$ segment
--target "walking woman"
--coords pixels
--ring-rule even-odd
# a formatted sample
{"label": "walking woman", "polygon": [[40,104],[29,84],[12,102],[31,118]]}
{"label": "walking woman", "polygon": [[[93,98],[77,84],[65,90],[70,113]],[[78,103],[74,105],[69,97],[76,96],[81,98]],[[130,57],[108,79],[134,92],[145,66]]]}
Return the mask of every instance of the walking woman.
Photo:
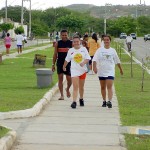
{"label": "walking woman", "polygon": [[[115,64],[117,64],[117,65],[120,70],[120,74],[123,75],[123,72],[118,55],[117,56],[116,50],[110,47],[111,39],[112,38],[108,35],[106,35],[103,37],[104,43],[104,47],[99,48],[96,52],[93,59],[93,69],[95,73],[98,73],[99,81],[100,79],[101,92],[103,100],[102,108],[108,106],[108,108],[112,108],[112,103],[113,91],[112,86],[113,88],[113,83],[115,75]],[[108,92],[108,102],[106,102],[106,88]]]}
{"label": "walking woman", "polygon": [[9,33],[6,34],[8,35],[4,38],[4,42],[6,49],[6,55],[9,56],[11,44],[12,39],[11,38]]}
{"label": "walking woman", "polygon": [[93,32],[92,39],[91,38],[88,42],[89,52],[89,54],[91,58],[91,60],[89,62],[89,67],[90,69],[89,74],[93,74],[92,60],[94,55],[96,51],[100,46],[100,43],[99,45],[97,35],[98,34],[94,33]]}
{"label": "walking woman", "polygon": [[90,57],[86,48],[81,46],[80,36],[74,36],[73,39],[73,48],[69,49],[68,53],[63,66],[63,70],[66,71],[66,67],[69,62],[71,61],[71,73],[73,88],[73,103],[71,105],[72,108],[76,108],[77,103],[78,91],[79,91],[80,98],[79,99],[80,106],[84,106],[84,101],[83,97],[84,93],[84,86],[86,75],[87,69],[86,65],[87,63],[90,59]]}

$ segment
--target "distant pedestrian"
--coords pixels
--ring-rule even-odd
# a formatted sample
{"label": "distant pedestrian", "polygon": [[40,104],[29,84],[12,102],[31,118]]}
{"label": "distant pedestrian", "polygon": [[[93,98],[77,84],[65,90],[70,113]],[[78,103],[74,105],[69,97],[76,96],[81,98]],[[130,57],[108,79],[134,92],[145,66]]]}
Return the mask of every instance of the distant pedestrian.
{"label": "distant pedestrian", "polygon": [[[112,108],[112,103],[113,91],[112,86],[113,88],[113,83],[115,76],[115,64],[117,64],[117,65],[120,70],[121,75],[123,75],[123,71],[121,66],[120,61],[115,49],[110,47],[111,39],[111,37],[107,35],[105,35],[104,38],[104,47],[99,48],[96,52],[93,59],[93,69],[95,73],[98,73],[98,75],[100,82],[101,88],[101,92],[103,100],[102,108],[108,106],[108,108]],[[108,92],[108,102],[106,102],[106,88]]]}
{"label": "distant pedestrian", "polygon": [[73,38],[73,45],[74,47],[70,49],[69,50],[63,66],[63,70],[66,71],[66,67],[69,62],[71,61],[71,73],[73,88],[73,101],[71,105],[72,108],[76,108],[77,102],[78,90],[80,95],[79,100],[80,106],[84,106],[84,97],[83,99],[84,91],[84,86],[86,75],[87,69],[86,64],[90,59],[90,57],[86,48],[81,46],[80,43],[81,43],[80,38],[79,36],[75,35]]}
{"label": "distant pedestrian", "polygon": [[4,37],[4,42],[6,49],[6,55],[9,56],[11,44],[12,40],[9,33],[8,32],[5,38]]}
{"label": "distant pedestrian", "polygon": [[89,67],[90,69],[89,74],[93,74],[92,60],[94,56],[95,53],[100,46],[99,41],[98,43],[98,39],[96,33],[93,33],[92,37],[93,38],[89,40],[88,43],[89,50],[89,54],[91,58],[91,60],[89,62]]}
{"label": "distant pedestrian", "polygon": [[59,33],[57,31],[55,36],[56,42],[59,40]]}
{"label": "distant pedestrian", "polygon": [[88,46],[88,35],[86,33],[83,37],[83,40],[80,42],[82,42],[82,46],[85,47],[86,47],[87,51],[89,49]]}
{"label": "distant pedestrian", "polygon": [[129,51],[131,51],[131,44],[133,40],[132,36],[129,34],[126,38],[126,42],[128,50]]}
{"label": "distant pedestrian", "polygon": [[18,35],[16,35],[17,46],[18,54],[21,53],[22,53],[22,49],[24,38],[21,34],[20,30],[18,33]]}

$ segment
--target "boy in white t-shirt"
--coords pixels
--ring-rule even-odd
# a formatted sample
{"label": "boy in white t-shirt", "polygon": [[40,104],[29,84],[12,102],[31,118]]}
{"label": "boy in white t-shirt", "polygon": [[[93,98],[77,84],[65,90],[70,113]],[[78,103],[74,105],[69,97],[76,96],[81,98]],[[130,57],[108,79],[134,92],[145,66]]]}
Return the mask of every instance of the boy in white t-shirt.
{"label": "boy in white t-shirt", "polygon": [[[112,103],[113,89],[112,91],[113,82],[115,75],[115,65],[117,64],[120,70],[121,75],[123,75],[123,72],[122,67],[121,67],[119,58],[115,50],[116,49],[111,48],[110,45],[111,41],[111,37],[107,35],[106,35],[103,37],[104,41],[104,47],[99,48],[96,52],[93,59],[93,69],[96,74],[97,72],[100,82],[101,88],[101,92],[103,100],[102,108],[108,106],[108,108],[112,108]],[[108,95],[108,102],[106,102],[106,89],[107,87]]]}
{"label": "boy in white t-shirt", "polygon": [[78,36],[74,36],[73,39],[73,45],[74,47],[70,49],[69,50],[63,66],[63,70],[66,71],[66,67],[69,62],[71,61],[71,73],[73,88],[73,103],[71,105],[72,108],[76,108],[77,103],[76,102],[78,94],[78,89],[79,91],[80,96],[79,103],[80,101],[80,106],[84,106],[83,93],[84,95],[84,86],[86,75],[87,69],[86,65],[91,58],[90,57],[86,48],[81,46],[80,43],[81,45],[80,37]]}

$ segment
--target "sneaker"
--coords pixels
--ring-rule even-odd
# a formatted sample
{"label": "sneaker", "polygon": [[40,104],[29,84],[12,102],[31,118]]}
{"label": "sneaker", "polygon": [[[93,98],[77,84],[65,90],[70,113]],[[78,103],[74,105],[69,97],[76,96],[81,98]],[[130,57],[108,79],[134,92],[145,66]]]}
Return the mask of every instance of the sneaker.
{"label": "sneaker", "polygon": [[75,109],[77,104],[76,102],[73,102],[71,105],[72,108]]}
{"label": "sneaker", "polygon": [[107,103],[108,108],[112,108],[112,104],[109,100]]}
{"label": "sneaker", "polygon": [[107,106],[106,101],[103,101],[102,107],[106,107]]}
{"label": "sneaker", "polygon": [[84,100],[83,99],[79,99],[80,106],[84,106]]}

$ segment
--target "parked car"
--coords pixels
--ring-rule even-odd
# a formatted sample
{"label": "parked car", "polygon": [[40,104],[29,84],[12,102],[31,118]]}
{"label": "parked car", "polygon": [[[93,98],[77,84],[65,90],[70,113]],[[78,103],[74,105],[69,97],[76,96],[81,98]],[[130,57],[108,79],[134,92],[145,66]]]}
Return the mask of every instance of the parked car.
{"label": "parked car", "polygon": [[144,35],[144,39],[145,41],[150,40],[150,34],[146,34],[148,35]]}
{"label": "parked car", "polygon": [[121,33],[120,35],[120,39],[126,39],[127,35],[126,33]]}
{"label": "parked car", "polygon": [[134,39],[136,40],[137,39],[136,34],[137,33],[131,33],[130,36]]}

